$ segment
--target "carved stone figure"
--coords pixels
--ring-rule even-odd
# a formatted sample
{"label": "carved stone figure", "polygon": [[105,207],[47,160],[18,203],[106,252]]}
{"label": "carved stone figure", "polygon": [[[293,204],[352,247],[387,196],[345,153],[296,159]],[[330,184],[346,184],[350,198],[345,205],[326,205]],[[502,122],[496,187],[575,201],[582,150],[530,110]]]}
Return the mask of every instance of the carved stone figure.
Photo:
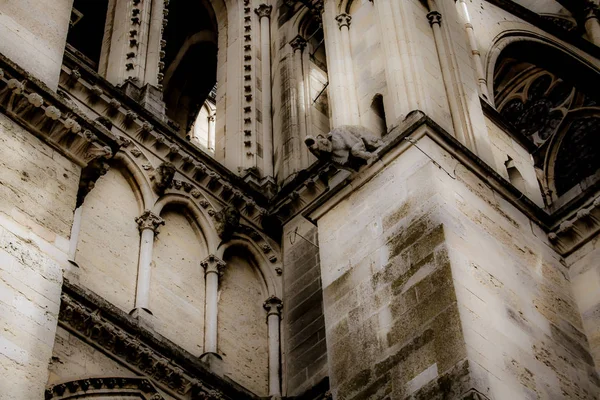
{"label": "carved stone figure", "polygon": [[367,129],[361,126],[352,126],[348,125],[336,128],[326,135],[319,134],[315,137],[311,136],[306,136],[305,143],[313,155],[319,159],[332,162],[341,167],[356,170],[367,163],[374,156],[374,152],[378,149],[383,146],[384,142],[380,139],[376,137]]}
{"label": "carved stone figure", "polygon": [[231,238],[239,226],[240,217],[240,213],[236,209],[232,207],[226,207],[214,215],[215,221],[215,227],[220,238],[225,242],[231,239]]}
{"label": "carved stone figure", "polygon": [[153,188],[157,194],[162,195],[165,191],[171,184],[176,170],[175,166],[169,162],[163,162],[154,170],[149,179],[152,181]]}

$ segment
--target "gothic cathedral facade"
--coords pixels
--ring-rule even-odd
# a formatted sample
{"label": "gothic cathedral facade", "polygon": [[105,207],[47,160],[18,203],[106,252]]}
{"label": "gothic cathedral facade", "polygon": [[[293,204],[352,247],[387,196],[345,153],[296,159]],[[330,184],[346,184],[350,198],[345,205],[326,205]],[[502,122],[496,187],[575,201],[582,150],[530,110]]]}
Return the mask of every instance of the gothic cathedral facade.
{"label": "gothic cathedral facade", "polygon": [[600,399],[600,0],[2,0],[0,4],[0,400],[201,400],[287,399],[300,400],[473,400]]}

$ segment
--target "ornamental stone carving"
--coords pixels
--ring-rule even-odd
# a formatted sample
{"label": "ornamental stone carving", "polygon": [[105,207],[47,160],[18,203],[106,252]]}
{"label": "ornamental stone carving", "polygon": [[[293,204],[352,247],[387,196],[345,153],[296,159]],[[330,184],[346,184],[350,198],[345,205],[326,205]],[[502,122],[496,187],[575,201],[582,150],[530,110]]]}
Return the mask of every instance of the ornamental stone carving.
{"label": "ornamental stone carving", "polygon": [[156,193],[160,195],[164,194],[165,190],[170,186],[173,180],[176,170],[175,166],[169,162],[163,162],[151,173],[150,178],[153,188]]}
{"label": "ornamental stone carving", "polygon": [[205,269],[205,274],[212,273],[216,273],[222,275],[224,270],[227,264],[214,255],[212,254],[205,259],[201,262],[201,266]]}
{"label": "ornamental stone carving", "polygon": [[139,217],[135,218],[135,221],[138,225],[140,232],[146,229],[150,229],[154,231],[155,234],[158,234],[160,226],[165,224],[165,221],[160,217],[153,213],[149,210],[145,210],[143,214]]}
{"label": "ornamental stone carving", "polygon": [[277,314],[278,315],[280,314],[283,307],[283,303],[282,300],[275,296],[270,296],[263,304],[263,308],[267,311],[267,315]]}
{"label": "ornamental stone carving", "polygon": [[342,13],[335,17],[336,22],[337,21],[339,29],[341,29],[345,26],[349,29],[351,22],[352,18],[351,15],[350,15],[346,13]]}
{"label": "ornamental stone carving", "polygon": [[220,212],[215,213],[214,217],[215,221],[215,227],[218,234],[221,239],[225,242],[229,241],[233,235],[238,229],[240,225],[240,213],[234,207],[229,206],[224,208]]}
{"label": "ornamental stone carving", "polygon": [[436,24],[440,25],[442,20],[442,15],[437,11],[432,11],[427,14],[427,18],[431,26],[432,26],[435,24]]}
{"label": "ornamental stone carving", "polygon": [[111,397],[132,396],[136,398],[154,400],[164,400],[164,397],[158,393],[156,388],[146,378],[104,377],[92,378],[76,380],[53,385],[47,388],[45,392],[45,399],[49,400],[63,398],[91,399],[108,395]]}
{"label": "ornamental stone carving", "polygon": [[298,35],[291,41],[290,40],[290,45],[294,51],[298,50],[301,51],[306,47],[307,43],[307,42],[302,36]]}
{"label": "ornamental stone carving", "polygon": [[272,10],[272,6],[262,3],[264,4],[261,4],[254,10],[257,15],[261,18],[265,17],[269,18]]}
{"label": "ornamental stone carving", "polygon": [[326,135],[319,134],[315,137],[309,136],[305,139],[305,143],[313,155],[321,160],[330,161],[343,168],[349,168],[357,171],[360,166],[367,164],[375,155],[375,152],[385,144],[382,140],[372,135],[369,130],[361,126],[352,126],[348,125],[336,128]]}

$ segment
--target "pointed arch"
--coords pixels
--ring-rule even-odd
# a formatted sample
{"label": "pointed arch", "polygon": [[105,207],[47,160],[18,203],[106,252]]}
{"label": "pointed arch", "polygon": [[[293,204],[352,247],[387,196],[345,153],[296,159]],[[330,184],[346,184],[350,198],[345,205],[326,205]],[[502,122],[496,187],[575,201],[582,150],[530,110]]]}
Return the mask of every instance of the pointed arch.
{"label": "pointed arch", "polygon": [[216,256],[223,259],[226,252],[230,249],[237,247],[241,247],[248,251],[252,256],[261,276],[266,289],[267,297],[271,296],[282,297],[281,279],[275,273],[276,268],[281,267],[279,259],[276,263],[271,263],[263,252],[253,240],[243,236],[236,236],[230,241],[221,245],[218,249]]}
{"label": "pointed arch", "polygon": [[220,239],[219,239],[212,220],[191,198],[181,194],[167,194],[159,199],[153,207],[152,212],[158,216],[167,205],[176,205],[183,206],[192,216],[197,228],[202,235],[207,245],[207,254],[214,252],[218,245]]}
{"label": "pointed arch", "polygon": [[118,151],[111,161],[111,164],[120,166],[125,173],[124,176],[128,181],[134,193],[141,203],[140,214],[146,209],[148,209],[155,203],[155,196],[152,190],[149,182],[145,174],[130,156],[126,152]]}

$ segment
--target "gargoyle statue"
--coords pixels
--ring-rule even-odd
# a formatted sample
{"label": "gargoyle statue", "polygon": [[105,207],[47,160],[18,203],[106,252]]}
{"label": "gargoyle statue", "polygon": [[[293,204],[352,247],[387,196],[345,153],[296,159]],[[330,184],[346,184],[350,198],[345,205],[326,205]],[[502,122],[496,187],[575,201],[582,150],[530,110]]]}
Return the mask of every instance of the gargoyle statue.
{"label": "gargoyle statue", "polygon": [[346,125],[334,129],[326,135],[320,134],[315,137],[311,136],[306,136],[305,143],[313,155],[319,159],[332,162],[337,165],[343,168],[350,168],[357,171],[361,166],[366,164],[370,159],[374,157],[374,152],[385,144],[383,141],[375,136],[367,129],[361,126]]}

